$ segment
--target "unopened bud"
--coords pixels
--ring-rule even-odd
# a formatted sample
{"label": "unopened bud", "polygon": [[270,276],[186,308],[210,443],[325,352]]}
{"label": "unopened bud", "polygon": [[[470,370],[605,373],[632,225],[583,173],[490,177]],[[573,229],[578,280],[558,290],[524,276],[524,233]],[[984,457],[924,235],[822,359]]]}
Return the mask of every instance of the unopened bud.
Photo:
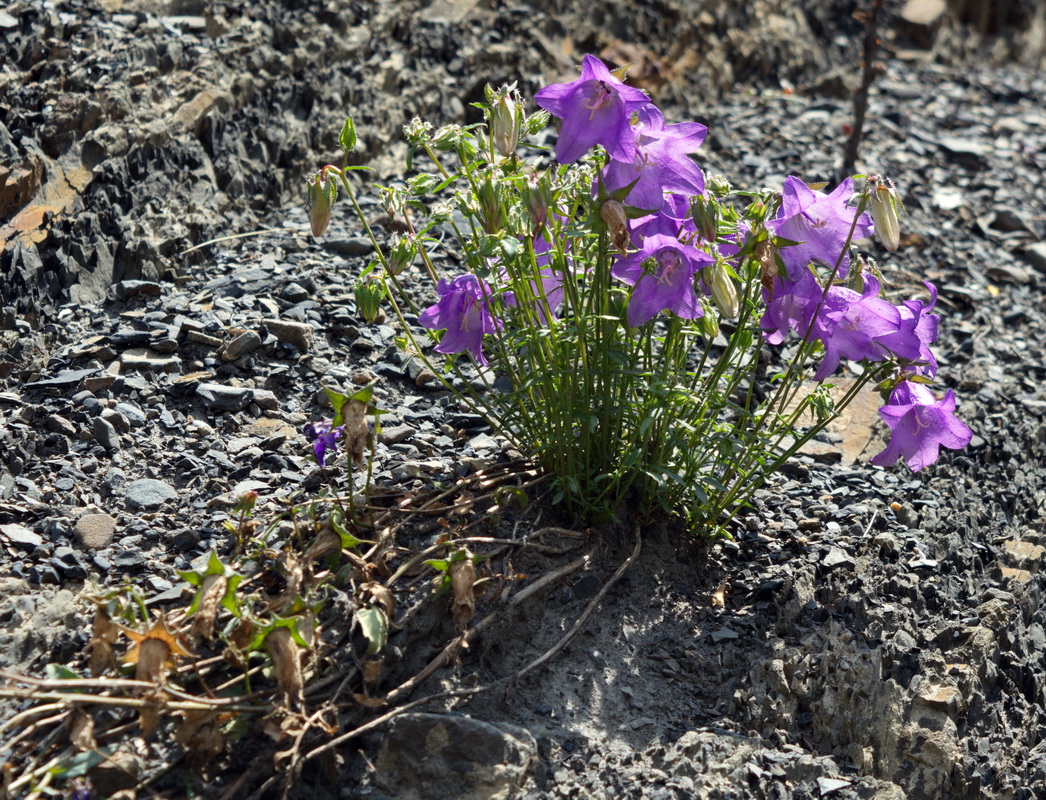
{"label": "unopened bud", "polygon": [[311,177],[308,182],[309,214],[312,234],[317,237],[321,236],[330,222],[333,206],[337,196],[337,187],[333,180],[328,180],[325,173],[321,172]]}
{"label": "unopened bud", "polygon": [[355,150],[357,145],[358,139],[356,129],[353,121],[351,117],[346,117],[342,130],[339,136],[339,143],[346,155]]}
{"label": "unopened bud", "polygon": [[710,267],[711,275],[710,286],[713,300],[724,317],[731,319],[737,317],[739,310],[739,301],[735,285],[724,262],[718,261]]}
{"label": "unopened bud", "polygon": [[486,232],[492,234],[502,230],[502,221],[501,196],[497,184],[489,178],[479,183],[476,194],[482,224]]}
{"label": "unopened bud", "polygon": [[417,246],[416,239],[413,235],[403,236],[396,235],[389,250],[387,261],[387,268],[390,275],[397,276],[413,263],[417,253]]}
{"label": "unopened bud", "polygon": [[502,87],[496,95],[496,99],[490,111],[491,134],[498,153],[507,158],[514,154],[519,142],[522,117],[521,110],[509,87]]}
{"label": "unopened bud", "polygon": [[703,196],[696,196],[693,201],[691,207],[691,215],[699,233],[702,239],[709,242],[715,242],[718,235],[719,209],[718,205],[712,198]]}
{"label": "unopened bud", "polygon": [[534,224],[534,231],[538,230],[544,226],[547,220],[549,207],[552,201],[552,192],[550,182],[547,175],[539,177],[532,174],[523,189],[524,200]]}
{"label": "unopened bud", "polygon": [[377,281],[366,281],[357,283],[354,289],[355,300],[358,314],[368,323],[373,323],[383,316],[381,302],[384,296],[384,285]]}
{"label": "unopened bud", "polygon": [[714,174],[708,176],[706,183],[709,192],[715,197],[722,198],[728,195],[732,190],[731,184],[722,175]]}
{"label": "unopened bud", "polygon": [[876,236],[886,249],[894,252],[900,244],[899,223],[899,212],[903,212],[903,208],[893,183],[889,178],[873,176],[868,179],[867,189],[870,209],[874,223],[874,231]]}
{"label": "unopened bud", "polygon": [[623,204],[619,201],[611,198],[605,201],[600,208],[600,217],[607,226],[610,234],[611,240],[616,249],[623,252],[627,249],[630,239],[628,227],[628,219]]}

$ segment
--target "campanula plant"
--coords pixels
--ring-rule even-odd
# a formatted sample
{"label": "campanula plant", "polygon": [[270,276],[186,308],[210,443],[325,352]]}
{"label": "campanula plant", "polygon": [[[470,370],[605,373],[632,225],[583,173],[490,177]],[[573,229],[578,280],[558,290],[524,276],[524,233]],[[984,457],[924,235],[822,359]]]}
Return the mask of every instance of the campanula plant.
{"label": "campanula plant", "polygon": [[[874,232],[889,250],[899,246],[898,201],[892,183],[874,176],[860,186],[850,177],[828,192],[790,176],[777,191],[735,192],[723,178],[705,175],[695,158],[707,129],[694,122],[669,123],[648,96],[593,56],[585,56],[578,79],[545,87],[534,96],[540,110],[528,115],[514,85],[487,90],[484,125],[434,127],[417,119],[406,126],[409,177],[403,187],[377,187],[385,212],[408,232],[381,240],[360,211],[347,169],[327,166],[310,179],[311,218],[317,236],[329,219],[338,179],[375,246],[376,259],[361,277],[356,293],[359,315],[372,320],[386,301],[403,329],[402,345],[443,377],[446,387],[484,415],[496,430],[542,465],[556,488],[555,498],[589,523],[612,516],[629,500],[641,515],[660,510],[679,515],[701,534],[721,533],[734,513],[796,450],[825,427],[864,387],[876,387],[888,399],[880,414],[891,432],[888,447],[871,461],[884,467],[903,457],[913,471],[934,463],[942,447],[962,448],[971,432],[956,416],[952,392],[940,399],[928,388],[938,369],[930,348],[937,339],[936,288],[896,305],[885,299],[879,275],[853,244]],[[828,383],[846,362],[859,377],[833,402]],[[559,134],[553,151],[526,142],[546,127],[551,116],[559,120]],[[315,430],[317,454],[333,444],[334,429]],[[340,139],[347,153],[355,144],[355,129],[348,119]],[[430,299],[416,308],[412,299],[427,282]]]}

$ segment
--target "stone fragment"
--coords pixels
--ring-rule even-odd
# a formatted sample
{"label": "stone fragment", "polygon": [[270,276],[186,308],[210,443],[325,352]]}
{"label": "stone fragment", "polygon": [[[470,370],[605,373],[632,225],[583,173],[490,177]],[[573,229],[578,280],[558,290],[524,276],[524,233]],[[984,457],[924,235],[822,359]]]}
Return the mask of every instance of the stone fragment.
{"label": "stone fragment", "polygon": [[24,384],[24,388],[34,388],[38,389],[47,388],[65,389],[73,387],[77,385],[83,380],[98,373],[98,369],[90,369],[72,370],[61,370],[58,374],[51,378],[47,378]]}
{"label": "stone fragment", "polygon": [[288,342],[301,352],[307,352],[311,347],[316,330],[309,324],[290,320],[276,319],[269,319],[264,321],[266,328],[281,342]]}
{"label": "stone fragment", "polygon": [[112,541],[116,528],[116,520],[108,514],[102,513],[92,513],[82,516],[76,523],[73,530],[74,540],[82,547],[86,549],[101,549],[108,546]]}
{"label": "stone fragment", "polygon": [[944,14],[947,7],[946,0],[907,0],[900,13],[901,17],[907,22],[916,25],[929,27],[937,23]]}
{"label": "stone fragment", "polygon": [[23,550],[31,551],[42,544],[43,540],[41,536],[28,528],[17,523],[10,523],[8,524],[0,525],[0,536],[11,545]]}
{"label": "stone fragment", "polygon": [[217,348],[222,345],[222,340],[217,337],[211,336],[200,331],[193,330],[189,330],[187,334],[187,340],[191,342]]}
{"label": "stone fragment", "polygon": [[132,348],[123,352],[120,356],[119,361],[122,373],[137,371],[170,372],[178,372],[181,368],[181,358],[175,355],[160,354],[149,348]]}
{"label": "stone fragment", "polygon": [[349,238],[330,238],[323,240],[323,244],[326,249],[339,255],[348,256],[361,256],[369,254],[373,251],[373,243],[366,237],[353,237]]}
{"label": "stone fragment", "polygon": [[233,362],[257,349],[262,343],[261,337],[254,330],[249,330],[239,335],[230,341],[220,352],[220,357],[222,361],[229,362]]}
{"label": "stone fragment", "polygon": [[1028,263],[1034,268],[1042,272],[1046,272],[1046,242],[1039,242],[1018,250],[1018,254]]}
{"label": "stone fragment", "polygon": [[255,390],[241,387],[234,387],[211,383],[202,383],[197,386],[196,393],[208,408],[225,411],[239,411],[245,408],[254,398]]}
{"label": "stone fragment", "polygon": [[382,443],[388,445],[400,443],[409,439],[416,433],[415,429],[408,425],[398,425],[383,428],[379,438]]}
{"label": "stone fragment", "polygon": [[159,480],[146,478],[134,481],[128,486],[125,492],[125,498],[131,506],[147,511],[156,510],[165,502],[171,500],[177,500],[178,494],[176,490],[168,484]]}
{"label": "stone fragment", "polygon": [[76,432],[76,428],[68,419],[56,414],[52,414],[47,417],[45,421],[45,425],[48,430],[54,433],[59,433],[70,437],[74,436]]}
{"label": "stone fragment", "polygon": [[269,390],[253,389],[253,402],[257,404],[260,409],[267,411],[276,411],[279,407],[279,401],[275,393]]}
{"label": "stone fragment", "polygon": [[119,435],[114,425],[109,421],[100,416],[94,418],[92,425],[93,427],[93,438],[103,447],[109,451],[115,451],[120,449],[120,444]]}
{"label": "stone fragment", "polygon": [[526,729],[504,724],[493,724],[468,717],[426,713],[408,713],[395,718],[383,740],[377,764],[376,779],[385,791],[400,800],[425,800],[436,797],[452,797],[456,800],[510,800],[518,796],[529,768],[537,754],[536,741]]}

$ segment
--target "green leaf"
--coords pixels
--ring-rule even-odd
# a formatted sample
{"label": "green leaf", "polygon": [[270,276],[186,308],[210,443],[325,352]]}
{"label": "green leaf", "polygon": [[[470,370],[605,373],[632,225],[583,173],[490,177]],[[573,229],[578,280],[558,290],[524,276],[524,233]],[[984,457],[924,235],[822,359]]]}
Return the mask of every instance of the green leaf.
{"label": "green leaf", "polygon": [[367,606],[356,611],[353,618],[360,626],[362,633],[368,642],[367,655],[373,655],[381,651],[386,644],[388,633],[388,621],[384,610],[375,606]]}
{"label": "green leaf", "polygon": [[49,680],[80,680],[81,676],[71,669],[63,665],[52,663],[48,663],[45,668],[45,673]]}
{"label": "green leaf", "polygon": [[87,750],[61,761],[49,771],[56,777],[70,778],[81,777],[85,775],[96,766],[109,758],[113,751],[112,747],[98,750]]}
{"label": "green leaf", "polygon": [[328,387],[324,385],[323,389],[336,413],[332,421],[332,427],[336,427],[343,423],[342,410],[343,406],[350,398],[344,394]]}

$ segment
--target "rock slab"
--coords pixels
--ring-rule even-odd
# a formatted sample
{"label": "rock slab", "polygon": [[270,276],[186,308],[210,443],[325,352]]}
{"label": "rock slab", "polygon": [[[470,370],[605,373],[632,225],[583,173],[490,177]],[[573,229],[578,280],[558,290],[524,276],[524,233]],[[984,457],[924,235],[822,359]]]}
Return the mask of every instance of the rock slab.
{"label": "rock slab", "polygon": [[400,800],[427,800],[434,797],[453,798],[457,800],[511,800],[519,795],[529,769],[537,754],[537,746],[533,736],[525,729],[505,724],[493,724],[464,716],[423,713],[408,713],[395,718],[384,738],[378,760],[376,778],[384,790]]}

